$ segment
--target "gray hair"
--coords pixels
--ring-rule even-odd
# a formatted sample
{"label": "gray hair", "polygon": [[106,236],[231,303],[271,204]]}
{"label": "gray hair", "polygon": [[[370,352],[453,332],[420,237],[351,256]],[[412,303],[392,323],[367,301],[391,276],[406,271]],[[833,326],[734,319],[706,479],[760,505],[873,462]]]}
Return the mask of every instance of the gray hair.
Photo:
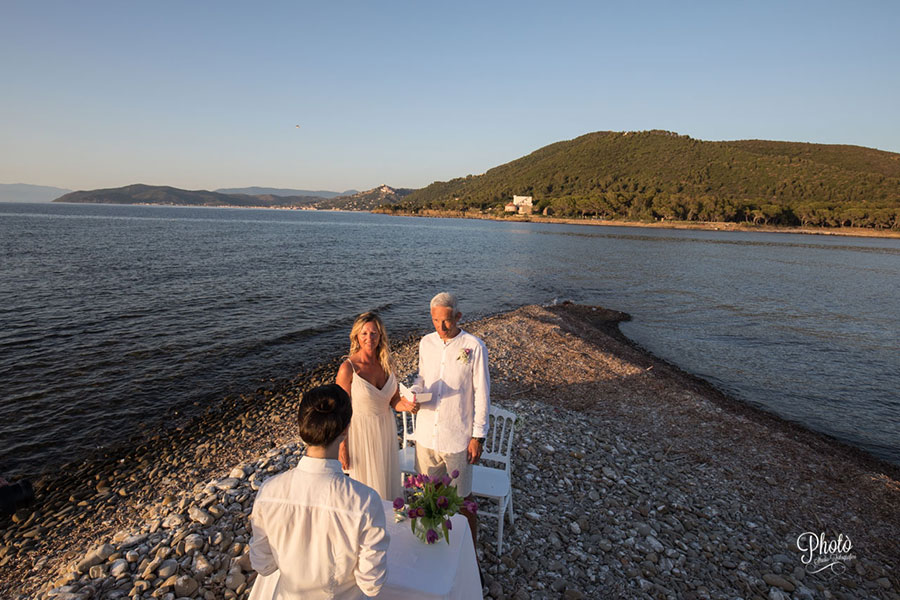
{"label": "gray hair", "polygon": [[448,292],[440,292],[431,299],[430,308],[439,307],[437,306],[451,308],[454,314],[458,312],[458,302],[456,297],[452,294]]}

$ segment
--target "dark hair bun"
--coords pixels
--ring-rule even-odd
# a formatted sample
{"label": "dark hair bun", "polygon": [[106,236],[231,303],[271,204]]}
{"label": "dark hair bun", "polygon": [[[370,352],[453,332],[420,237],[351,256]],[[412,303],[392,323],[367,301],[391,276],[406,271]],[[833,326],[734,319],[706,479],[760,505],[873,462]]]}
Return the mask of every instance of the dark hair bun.
{"label": "dark hair bun", "polygon": [[316,412],[320,414],[330,414],[334,412],[335,408],[335,404],[334,398],[324,396],[319,399],[319,403],[311,407]]}
{"label": "dark hair bun", "polygon": [[298,421],[300,437],[309,445],[320,446],[328,446],[343,433],[349,425],[352,414],[352,409],[350,397],[341,387],[335,384],[329,384],[308,390],[302,397],[298,412]]}

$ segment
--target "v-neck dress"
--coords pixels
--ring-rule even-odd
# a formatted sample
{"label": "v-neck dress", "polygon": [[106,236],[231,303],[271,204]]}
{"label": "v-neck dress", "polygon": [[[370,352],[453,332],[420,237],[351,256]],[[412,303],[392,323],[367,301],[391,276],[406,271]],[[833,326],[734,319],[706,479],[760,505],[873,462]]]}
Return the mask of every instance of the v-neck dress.
{"label": "v-neck dress", "polygon": [[401,495],[402,490],[399,469],[398,438],[394,413],[390,406],[390,401],[398,387],[394,373],[390,374],[384,386],[380,389],[358,375],[351,361],[353,372],[351,387],[351,397],[353,412],[347,439],[350,462],[349,476],[372,488],[385,500],[392,500]]}

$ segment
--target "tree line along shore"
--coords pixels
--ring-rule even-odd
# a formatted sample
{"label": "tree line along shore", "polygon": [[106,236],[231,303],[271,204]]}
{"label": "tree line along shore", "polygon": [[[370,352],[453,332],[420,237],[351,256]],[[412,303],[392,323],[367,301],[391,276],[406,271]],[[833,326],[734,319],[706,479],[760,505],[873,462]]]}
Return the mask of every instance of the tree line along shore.
{"label": "tree line along shore", "polygon": [[[833,440],[748,407],[630,343],[617,328],[627,315],[599,308],[563,304],[549,307],[529,306],[462,325],[486,341],[490,357],[493,402],[517,413],[513,481],[516,521],[504,534],[505,554],[496,556],[496,521],[480,519],[478,555],[485,578],[486,599],[563,598],[900,598],[896,534],[900,527],[900,469]],[[255,576],[247,561],[248,515],[260,481],[295,464],[302,451],[296,435],[294,416],[303,390],[335,378],[337,359],[295,378],[234,398],[187,423],[100,460],[60,470],[35,481],[40,502],[0,524],[0,596],[12,598],[246,598]],[[852,539],[852,555],[839,573],[809,573],[797,544],[798,536],[808,531]],[[402,377],[416,369],[416,336],[410,336],[396,344],[397,372]]]}
{"label": "tree line along shore", "polygon": [[409,210],[395,206],[374,208],[373,213],[414,217],[478,219],[511,222],[540,223],[597,226],[716,231],[732,231],[766,233],[786,233],[814,235],[890,238],[900,238],[900,230],[857,227],[804,227],[761,225],[750,223],[690,221],[644,221],[610,220],[593,217],[570,218],[549,216],[539,214],[527,215],[511,215],[496,211],[466,210],[422,209]]}

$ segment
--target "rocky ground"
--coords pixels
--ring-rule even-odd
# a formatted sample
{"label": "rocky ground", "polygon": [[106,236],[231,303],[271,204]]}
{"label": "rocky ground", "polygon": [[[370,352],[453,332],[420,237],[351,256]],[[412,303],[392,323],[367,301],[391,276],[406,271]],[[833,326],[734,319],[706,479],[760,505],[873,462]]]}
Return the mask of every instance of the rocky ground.
{"label": "rocky ground", "polygon": [[[488,343],[495,403],[518,414],[513,468],[516,521],[504,534],[504,555],[496,556],[496,520],[481,518],[478,549],[487,598],[900,598],[900,511],[900,470],[840,444],[744,406],[629,343],[617,331],[622,314],[597,308],[564,305],[551,307],[530,306],[464,326]],[[79,466],[37,482],[42,503],[0,525],[0,596],[7,598],[245,598],[255,576],[247,562],[248,518],[255,491],[265,478],[294,465],[303,451],[295,439],[291,417],[303,388],[333,378],[335,362],[290,383],[236,399],[222,410],[158,436],[127,455]],[[851,539],[853,558],[815,574],[804,564],[796,541],[804,531]],[[415,343],[397,347],[398,372],[403,376],[415,369]]]}

